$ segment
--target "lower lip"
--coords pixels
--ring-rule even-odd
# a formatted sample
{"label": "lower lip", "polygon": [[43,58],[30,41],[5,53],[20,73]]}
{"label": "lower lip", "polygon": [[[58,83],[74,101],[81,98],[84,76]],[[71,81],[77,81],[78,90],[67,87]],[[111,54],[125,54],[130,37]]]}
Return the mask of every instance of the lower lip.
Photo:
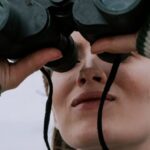
{"label": "lower lip", "polygon": [[[96,99],[96,100],[85,102],[80,104],[75,107],[76,108],[82,110],[86,110],[93,109],[97,110],[99,107],[100,99]],[[109,103],[108,99],[107,101],[106,99],[105,104]]]}

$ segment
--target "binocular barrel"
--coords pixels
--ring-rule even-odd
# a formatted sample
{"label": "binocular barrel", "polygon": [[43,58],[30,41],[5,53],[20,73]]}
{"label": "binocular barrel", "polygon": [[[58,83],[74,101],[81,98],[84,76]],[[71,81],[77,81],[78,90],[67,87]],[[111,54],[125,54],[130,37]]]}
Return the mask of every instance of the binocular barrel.
{"label": "binocular barrel", "polygon": [[[61,72],[67,71],[71,69],[76,63],[78,58],[77,51],[75,44],[73,40],[69,35],[74,31],[78,31],[92,44],[96,40],[103,37],[122,34],[127,34],[135,32],[141,27],[147,17],[149,12],[148,7],[150,2],[147,0],[84,0],[51,0],[48,8],[47,9],[39,3],[33,0],[24,0],[17,2],[12,2],[15,0],[0,0],[0,57],[13,59],[17,59],[23,57],[43,48],[51,47],[55,47],[60,49],[63,55],[62,59],[52,62],[48,63],[47,66],[56,71]],[[109,62],[113,62],[114,58],[118,56],[116,55],[109,54],[105,53],[98,56],[102,59]],[[122,59],[126,59],[127,55],[122,55]]]}

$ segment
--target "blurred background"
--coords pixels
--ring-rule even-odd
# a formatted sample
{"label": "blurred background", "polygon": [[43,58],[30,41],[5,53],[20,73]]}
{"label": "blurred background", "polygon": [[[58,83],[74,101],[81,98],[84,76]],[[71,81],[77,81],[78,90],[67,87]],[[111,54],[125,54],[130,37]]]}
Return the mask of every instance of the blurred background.
{"label": "blurred background", "polygon": [[[43,139],[43,123],[45,111],[45,105],[47,98],[45,91],[43,82],[42,73],[39,71],[33,74],[27,78],[15,89],[4,92],[0,98],[0,150],[47,150]],[[49,135],[51,134],[50,130],[52,129],[49,129]]]}

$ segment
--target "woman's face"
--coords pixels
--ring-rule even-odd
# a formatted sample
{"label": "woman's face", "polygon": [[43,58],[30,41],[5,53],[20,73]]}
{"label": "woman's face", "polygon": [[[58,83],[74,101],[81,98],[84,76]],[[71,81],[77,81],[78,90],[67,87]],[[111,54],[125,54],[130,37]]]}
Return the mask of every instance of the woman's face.
{"label": "woman's face", "polygon": [[[53,105],[53,109],[55,116],[56,125],[60,132],[63,138],[68,144],[77,149],[94,150],[101,150],[98,138],[97,125],[97,115],[100,99],[109,74],[112,66],[112,64],[105,62],[97,57],[97,55],[91,54],[91,48],[89,44],[78,32],[74,32],[72,36],[77,46],[79,58],[78,56],[79,61],[73,69],[64,73],[60,73],[54,72],[52,76],[53,86],[54,84]],[[136,53],[132,53],[132,55],[122,62],[119,68],[116,78],[111,87],[106,99],[103,111],[103,129],[104,137],[108,146],[111,150],[115,149],[116,150],[138,150],[147,149],[147,142],[150,147],[149,134],[150,136],[150,116],[149,118],[150,110],[150,60]]]}

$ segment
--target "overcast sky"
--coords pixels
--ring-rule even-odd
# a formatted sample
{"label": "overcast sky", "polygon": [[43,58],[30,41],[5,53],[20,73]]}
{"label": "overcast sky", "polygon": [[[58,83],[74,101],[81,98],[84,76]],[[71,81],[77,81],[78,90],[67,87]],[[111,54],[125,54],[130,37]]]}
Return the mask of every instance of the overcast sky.
{"label": "overcast sky", "polygon": [[19,87],[14,90],[11,90],[4,93],[2,95],[0,98],[0,150],[46,150],[45,144],[43,140],[43,122],[45,107],[45,103],[47,99],[46,94],[45,96],[44,86],[42,81],[42,77],[40,72],[36,72],[27,78]]}

